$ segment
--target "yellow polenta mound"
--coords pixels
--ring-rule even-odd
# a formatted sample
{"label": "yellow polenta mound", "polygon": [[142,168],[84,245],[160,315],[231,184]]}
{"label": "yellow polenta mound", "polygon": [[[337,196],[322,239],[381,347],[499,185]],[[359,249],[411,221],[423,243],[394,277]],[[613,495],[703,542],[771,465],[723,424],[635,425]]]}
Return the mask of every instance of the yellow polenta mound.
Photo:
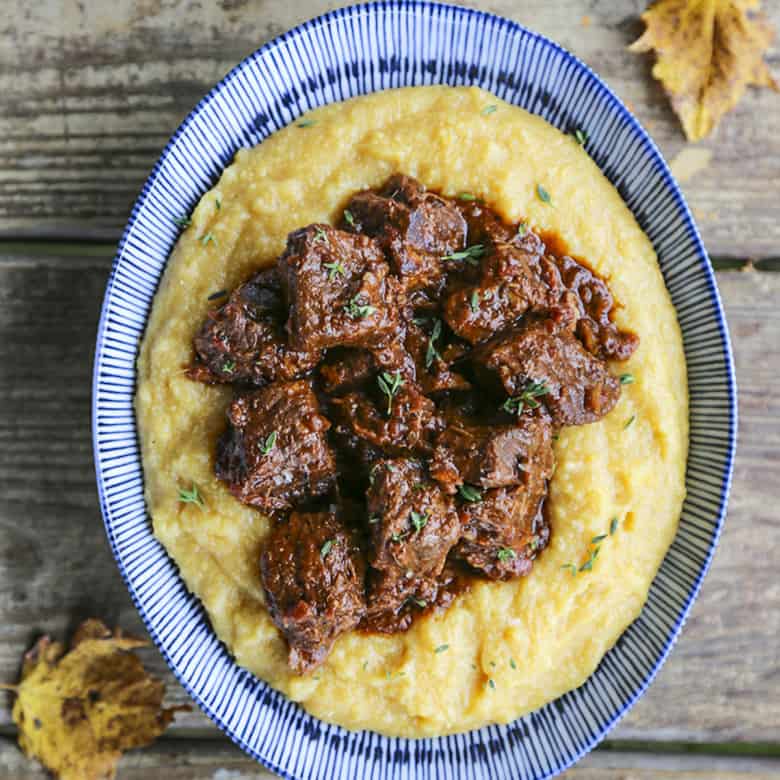
{"label": "yellow polenta mound", "polygon": [[[641,609],[652,580],[676,531],[683,495],[688,432],[686,369],[678,324],[650,243],[617,193],[578,144],[539,118],[474,88],[427,87],[388,91],[321,108],[308,116],[315,124],[285,128],[253,149],[241,150],[214,189],[202,198],[169,261],[153,307],[141,352],[136,403],[148,502],[156,534],[177,563],[189,588],[203,600],[215,630],[241,664],[321,718],[351,728],[414,737],[447,734],[514,719],[581,684]],[[510,221],[526,218],[532,227],[552,232],[607,279],[622,307],[616,316],[619,326],[638,333],[642,342],[632,359],[613,370],[635,374],[615,410],[599,423],[564,429],[556,446],[557,469],[549,493],[553,538],[528,577],[506,583],[478,582],[446,612],[418,619],[409,632],[386,637],[350,633],[339,638],[325,665],[311,677],[295,677],[287,668],[285,642],[266,611],[258,566],[259,551],[270,521],[234,499],[212,473],[216,439],[225,426],[224,413],[231,390],[190,382],[183,370],[192,358],[191,340],[210,306],[208,295],[233,287],[282,252],[289,231],[313,222],[335,222],[350,193],[380,184],[398,170],[445,194],[475,192]],[[591,537],[607,532],[614,516],[619,526],[604,542],[592,570],[573,576],[562,565],[587,561]],[[206,508],[178,502],[178,490],[198,484]],[[537,196],[538,183],[551,194],[550,205]]]}

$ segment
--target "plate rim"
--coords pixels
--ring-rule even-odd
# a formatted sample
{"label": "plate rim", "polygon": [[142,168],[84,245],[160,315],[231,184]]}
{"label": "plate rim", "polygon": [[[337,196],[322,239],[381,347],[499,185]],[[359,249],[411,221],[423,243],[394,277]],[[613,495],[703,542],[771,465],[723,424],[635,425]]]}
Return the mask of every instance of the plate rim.
{"label": "plate rim", "polygon": [[[217,715],[175,667],[150,618],[142,607],[119,555],[113,531],[109,524],[103,472],[98,439],[97,402],[108,318],[116,273],[148,195],[174,145],[204,108],[223,90],[229,81],[263,55],[274,50],[302,32],[325,26],[345,17],[364,16],[396,10],[413,14],[422,9],[439,8],[467,18],[497,24],[511,34],[521,33],[553,49],[585,71],[592,78],[594,86],[607,97],[611,109],[622,115],[649,150],[651,157],[684,221],[684,226],[693,242],[705,278],[721,341],[718,357],[724,360],[729,412],[728,443],[723,449],[724,460],[717,519],[710,538],[706,556],[694,582],[684,597],[684,602],[664,647],[641,684],[613,717],[565,761],[557,761],[557,767],[540,778],[551,778],[567,770],[600,743],[645,693],[670,655],[698,597],[705,577],[709,570],[725,523],[736,455],[738,420],[738,394],[732,346],[725,313],[711,262],[682,191],[654,140],[628,108],[602,78],[577,56],[550,38],[506,17],[488,11],[431,0],[374,0],[337,8],[303,21],[271,39],[239,61],[191,109],[164,146],[133,204],[112,262],[101,307],[94,354],[91,390],[91,429],[96,483],[104,528],[114,560],[142,622],[168,667],[187,694],[230,740],[259,763],[286,780],[297,780],[296,776],[253,748]],[[412,738],[380,737],[403,743],[417,742]],[[133,403],[135,442],[139,443]],[[164,267],[156,281],[158,286],[164,272]],[[133,397],[138,384],[133,378]],[[142,463],[139,445],[137,459]],[[324,105],[340,101],[325,100]],[[324,722],[307,712],[308,717]],[[230,662],[242,670],[235,660]],[[184,583],[179,572],[175,575]]]}

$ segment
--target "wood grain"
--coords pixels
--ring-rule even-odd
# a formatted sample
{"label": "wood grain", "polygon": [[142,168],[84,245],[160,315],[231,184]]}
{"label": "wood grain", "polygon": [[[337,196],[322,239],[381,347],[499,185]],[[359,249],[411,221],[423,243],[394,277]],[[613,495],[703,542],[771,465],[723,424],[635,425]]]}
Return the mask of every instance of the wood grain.
{"label": "wood grain", "polygon": [[[237,62],[272,37],[307,18],[343,4],[320,0],[292,3],[285,0],[221,0],[217,3],[116,0],[109,4],[77,2],[41,3],[9,0],[0,31],[0,236],[117,238],[142,183],[171,133],[204,93]],[[780,194],[780,97],[766,90],[752,90],[709,140],[699,145],[712,151],[711,163],[684,185],[711,254],[758,258],[780,253],[780,222],[777,218],[777,199]],[[669,161],[686,145],[678,124],[658,84],[650,76],[651,59],[625,51],[643,28],[638,16],[646,4],[643,0],[524,0],[470,0],[465,4],[508,16],[560,42],[603,76],[652,134]],[[780,27],[780,2],[763,3],[776,26]],[[779,51],[776,45],[768,55],[777,76]]]}
{"label": "wood grain", "polygon": [[[575,767],[561,775],[561,780],[776,780],[780,775],[780,759],[626,753],[598,750],[583,758]],[[149,747],[129,752],[120,760],[118,776],[121,780],[252,780],[271,780],[277,776],[263,768],[226,740],[215,743],[185,739],[163,739]],[[9,739],[0,738],[0,776],[20,780],[45,780],[48,776],[36,762],[28,760]]]}
{"label": "wood grain", "polygon": [[[21,655],[42,631],[62,637],[82,618],[93,615],[142,635],[143,629],[114,564],[105,539],[94,485],[89,414],[92,351],[108,261],[98,258],[17,256],[0,256],[0,494],[4,499],[0,504],[0,681],[15,681]],[[779,274],[724,272],[718,277],[734,340],[741,391],[740,450],[728,522],[711,572],[677,648],[648,693],[611,735],[614,739],[777,742],[780,719],[780,584],[776,573],[780,551],[780,480],[776,479],[780,455],[780,395],[776,391],[780,352]],[[198,711],[180,716],[170,732],[192,736],[217,736],[216,728]],[[155,649],[143,651],[149,667],[167,681],[171,704],[189,701]],[[0,728],[10,725],[10,698],[0,694]]]}

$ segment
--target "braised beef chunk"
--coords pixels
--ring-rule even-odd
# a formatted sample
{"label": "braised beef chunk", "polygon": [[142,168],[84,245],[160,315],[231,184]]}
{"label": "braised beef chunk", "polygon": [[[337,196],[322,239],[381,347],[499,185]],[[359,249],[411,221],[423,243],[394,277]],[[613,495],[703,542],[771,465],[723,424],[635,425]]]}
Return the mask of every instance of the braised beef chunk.
{"label": "braised beef chunk", "polygon": [[209,383],[224,382],[245,382],[260,386],[278,379],[286,381],[296,378],[312,370],[322,358],[321,350],[300,350],[289,347],[284,329],[286,309],[276,269],[265,269],[234,290],[225,304],[210,314],[193,340],[198,360],[189,371],[191,378]]}
{"label": "braised beef chunk", "polygon": [[541,507],[546,493],[546,479],[532,479],[526,485],[490,490],[480,494],[469,493],[473,500],[462,504],[459,513],[462,524],[462,536],[453,554],[468,565],[490,579],[507,579],[528,574],[531,569],[533,560],[547,545],[551,530]]}
{"label": "braised beef chunk", "polygon": [[597,421],[613,409],[620,396],[620,382],[608,372],[605,363],[586,351],[580,342],[567,330],[559,327],[549,319],[532,319],[495,337],[474,351],[472,359],[487,381],[492,377],[500,382],[509,398],[506,409],[522,413],[527,408],[543,403],[549,411],[556,426],[581,425]]}
{"label": "braised beef chunk", "polygon": [[436,592],[435,582],[444,569],[448,553],[458,540],[460,533],[460,524],[453,501],[430,479],[419,462],[404,458],[377,461],[372,471],[372,480],[367,493],[367,507],[370,539],[369,564],[382,575],[375,576],[370,585],[375,604],[374,613],[396,613],[410,599],[429,601],[420,594]]}
{"label": "braised beef chunk", "polygon": [[540,274],[540,260],[544,247],[539,239],[530,233],[518,243],[496,242],[482,259],[482,270],[480,280],[474,284],[455,284],[445,300],[444,315],[448,324],[457,335],[474,344],[484,340],[511,324],[528,310],[542,310],[549,307],[553,302],[549,288]]}
{"label": "braised beef chunk", "polygon": [[627,360],[637,348],[639,340],[635,334],[619,330],[611,319],[615,306],[613,297],[606,283],[587,268],[568,256],[557,258],[552,256],[547,258],[548,268],[546,278],[556,298],[568,293],[568,300],[576,303],[577,311],[576,334],[588,351],[605,360]]}
{"label": "braised beef chunk", "polygon": [[323,662],[338,636],[356,627],[365,613],[364,582],[364,561],[352,535],[334,512],[305,513],[294,511],[286,521],[278,523],[265,541],[260,560],[260,573],[271,617],[289,644],[289,666],[298,675],[312,670]]}
{"label": "braised beef chunk", "polygon": [[444,273],[442,258],[463,248],[466,236],[466,222],[453,202],[425,190],[419,182],[402,175],[397,175],[390,178],[379,193],[370,190],[356,194],[348,203],[347,210],[353,229],[377,238],[390,259],[394,272],[402,279],[407,290],[413,290],[435,285],[442,280]]}
{"label": "braised beef chunk", "polygon": [[517,485],[527,483],[530,474],[540,470],[546,480],[552,465],[552,430],[549,416],[543,413],[521,415],[512,425],[493,422],[476,422],[459,415],[448,416],[446,428],[438,435],[429,468],[432,477],[440,483],[447,492],[453,493],[462,485],[493,488]]}
{"label": "braised beef chunk", "polygon": [[381,343],[395,334],[399,326],[398,308],[401,302],[398,281],[389,275],[389,268],[377,243],[368,237],[338,230],[326,225],[312,225],[290,234],[285,252],[279,257],[278,268],[290,307],[287,328],[291,344],[300,349],[311,350],[337,346],[367,347]]}
{"label": "braised beef chunk", "polygon": [[550,538],[547,495],[554,468],[553,432],[561,427],[595,422],[616,406],[621,390],[606,361],[627,359],[637,347],[637,336],[619,330],[612,320],[616,306],[605,280],[555,247],[555,236],[542,238],[523,223],[512,224],[475,198],[449,199],[429,191],[417,180],[397,173],[380,188],[356,193],[348,202],[338,228],[316,223],[292,232],[275,269],[257,272],[210,315],[194,338],[196,360],[188,376],[207,382],[235,382],[227,429],[217,444],[215,472],[238,500],[274,515],[275,525],[262,550],[260,572],[270,614],[289,644],[289,666],[300,675],[322,663],[337,636],[353,629],[389,633],[406,630],[418,616],[445,607],[476,578],[500,580],[526,575]]}
{"label": "braised beef chunk", "polygon": [[307,381],[300,380],[288,383],[277,382],[266,388],[235,398],[228,410],[229,427],[218,443],[216,473],[238,500],[266,511],[289,509],[301,501],[327,493],[333,484],[336,476],[335,460],[328,444],[326,435],[331,423],[321,414],[316,397]]}
{"label": "braised beef chunk", "polygon": [[342,397],[332,399],[334,418],[340,426],[350,430],[353,434],[378,448],[393,454],[401,454],[417,452],[423,453],[431,451],[433,437],[442,424],[436,413],[435,404],[428,398],[409,380],[404,380],[400,373],[379,372],[376,377],[375,388],[371,394],[364,392],[349,393]]}

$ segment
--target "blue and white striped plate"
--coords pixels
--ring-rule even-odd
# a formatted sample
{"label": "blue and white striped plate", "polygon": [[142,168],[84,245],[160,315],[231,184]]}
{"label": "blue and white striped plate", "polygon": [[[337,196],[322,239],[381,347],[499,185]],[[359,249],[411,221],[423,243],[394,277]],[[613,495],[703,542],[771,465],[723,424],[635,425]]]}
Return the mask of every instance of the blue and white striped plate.
{"label": "blue and white striped plate", "polygon": [[[554,43],[508,20],[463,8],[401,0],[341,9],[309,22],[267,44],[235,68],[196,106],[167,145],[138,198],[122,239],[107,288],[97,339],[93,393],[93,430],[97,480],[107,534],[116,560],[147,628],[179,680],[202,709],[245,751],[286,778],[395,778],[534,779],[554,776],[592,748],[643,693],[670,651],[700,587],[723,523],[735,449],[736,389],[727,330],[712,270],[690,213],[656,146],[614,94],[582,63]],[[132,403],[139,344],[157,285],[178,234],[172,218],[190,211],[241,147],[256,144],[312,107],[385,88],[436,83],[479,86],[542,117],[565,132],[582,125],[590,130],[589,153],[621,194],[654,245],[682,327],[690,387],[690,449],[685,502],[679,532],[653,584],[643,612],[582,687],[514,723],[444,738],[413,741],[352,732],[320,722],[235,664],[213,633],[199,601],[187,592],[175,566],[153,536],[143,497],[143,479]]]}

